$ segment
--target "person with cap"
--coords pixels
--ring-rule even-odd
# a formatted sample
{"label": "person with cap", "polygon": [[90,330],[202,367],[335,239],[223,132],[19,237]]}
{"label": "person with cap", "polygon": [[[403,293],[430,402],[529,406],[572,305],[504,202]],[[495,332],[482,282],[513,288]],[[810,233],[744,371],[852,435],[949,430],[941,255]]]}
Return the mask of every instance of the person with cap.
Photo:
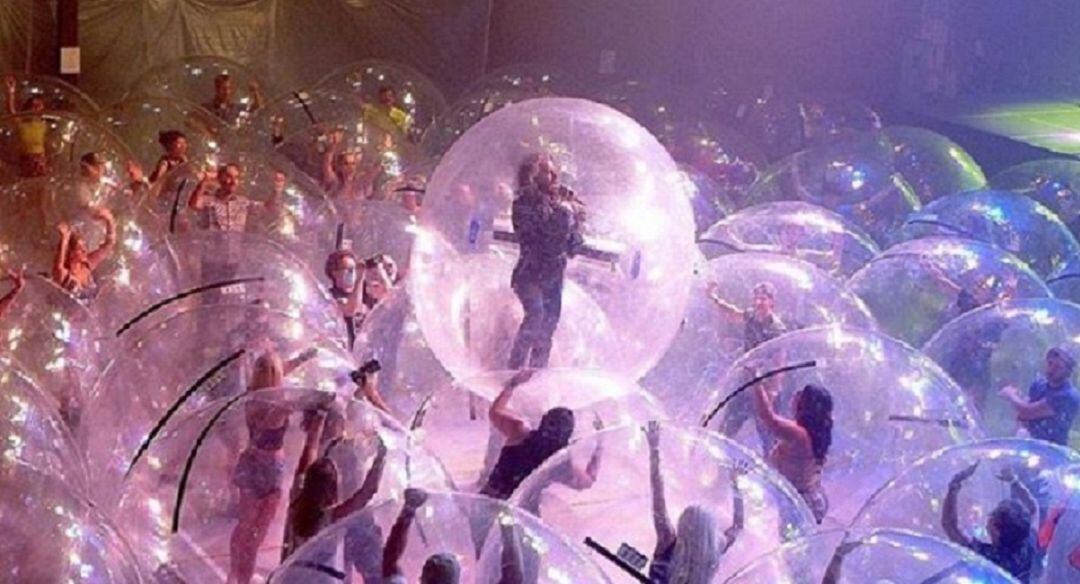
{"label": "person with cap", "polygon": [[1067,445],[1069,441],[1069,432],[1080,409],[1080,394],[1072,383],[1071,378],[1076,365],[1075,359],[1068,351],[1061,347],[1053,347],[1046,353],[1045,375],[1037,379],[1030,385],[1027,398],[1022,397],[1015,386],[1006,386],[998,393],[1011,404],[1016,413],[1017,419],[1024,427],[1032,438],[1042,440],[1061,445]]}

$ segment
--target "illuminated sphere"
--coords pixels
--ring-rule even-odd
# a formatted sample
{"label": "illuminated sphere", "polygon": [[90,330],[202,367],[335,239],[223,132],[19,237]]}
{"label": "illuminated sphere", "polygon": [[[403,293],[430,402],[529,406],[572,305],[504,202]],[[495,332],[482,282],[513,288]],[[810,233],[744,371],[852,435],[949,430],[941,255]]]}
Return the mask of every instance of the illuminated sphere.
{"label": "illuminated sphere", "polygon": [[680,165],[680,169],[683,175],[683,187],[690,201],[694,214],[696,228],[695,233],[700,235],[712,225],[732,212],[733,206],[724,189],[716,182],[703,173],[687,165]]}
{"label": "illuminated sphere", "polygon": [[24,104],[31,98],[39,97],[45,100],[46,111],[57,112],[69,112],[93,117],[100,113],[100,108],[97,103],[79,88],[57,77],[11,72],[16,81],[16,106],[20,109],[25,109]]}
{"label": "illuminated sphere", "polygon": [[877,319],[885,333],[919,347],[949,321],[979,306],[1010,298],[1042,298],[1052,296],[1043,281],[1023,262],[1004,250],[970,239],[934,237],[910,241],[888,249],[852,276],[848,283],[849,288],[863,300]]}
{"label": "illuminated sphere", "polygon": [[[830,391],[834,401],[832,443],[823,469],[822,486],[831,504],[823,523],[827,525],[845,525],[878,487],[919,458],[938,449],[982,437],[977,418],[961,389],[931,359],[902,343],[877,333],[835,326],[800,330],[763,344],[734,363],[711,397],[701,402],[703,411],[708,412],[751,378],[747,370],[766,372],[784,366],[814,361],[817,365],[784,373],[777,380],[780,392],[774,403],[780,415],[793,416],[793,399],[804,386],[813,383]],[[734,397],[710,424],[760,453],[763,445],[755,427],[751,389]]]}
{"label": "illuminated sphere", "polygon": [[187,156],[191,159],[204,159],[220,152],[224,146],[234,139],[233,134],[224,121],[195,103],[176,98],[137,96],[131,96],[107,109],[103,115],[106,123],[129,147],[140,163],[147,178],[153,173],[158,161],[165,153],[164,147],[159,141],[160,133],[173,130],[182,132],[188,145]]}
{"label": "illuminated sphere", "polygon": [[[1018,439],[993,439],[948,448],[931,454],[902,471],[876,492],[859,513],[852,524],[857,527],[882,527],[911,530],[948,541],[948,537],[942,526],[942,505],[952,479],[961,472],[977,464],[974,474],[962,484],[958,499],[959,526],[962,532],[988,542],[987,518],[1000,502],[1011,499],[1013,490],[1010,479],[1015,477],[1026,489],[1036,504],[1045,511],[1069,503],[1070,492],[1076,489],[1080,480],[1075,468],[1080,461],[1080,456],[1074,451],[1041,441]],[[1031,529],[1038,529],[1040,521],[1036,516]],[[1033,579],[1032,582],[1056,582],[1052,580]]]}
{"label": "illuminated sphere", "polygon": [[741,210],[718,221],[700,235],[698,245],[708,259],[731,253],[746,252],[762,252],[787,255],[809,262],[837,277],[848,277],[881,252],[877,244],[859,228],[833,211],[808,203],[793,201],[784,201],[773,203],[766,203]]}
{"label": "illuminated sphere", "polygon": [[989,243],[1012,253],[1032,267],[1036,273],[1046,277],[1059,268],[1070,258],[1080,253],[1080,245],[1059,217],[1046,207],[1025,196],[1002,191],[975,191],[943,197],[907,217],[903,231],[908,239],[938,235],[966,237]]}
{"label": "illuminated sphere", "polygon": [[[355,365],[341,343],[322,337],[289,314],[253,305],[207,305],[180,312],[129,338],[125,335],[117,345],[114,359],[106,366],[86,401],[86,410],[79,434],[88,459],[94,461],[91,478],[100,502],[104,504],[115,497],[114,487],[141,442],[154,426],[174,408],[176,412],[189,411],[210,401],[242,392],[251,378],[254,361],[264,352],[273,349],[285,360],[292,359],[311,347],[318,350],[316,357],[286,377],[286,384],[351,394],[356,388],[347,375]],[[100,428],[112,428],[111,432],[101,432]]]}
{"label": "illuminated sphere", "polygon": [[[324,423],[319,437],[320,457],[328,452],[338,472],[338,503],[351,496],[364,483],[381,439],[388,452],[373,504],[397,497],[410,484],[432,488],[448,488],[438,461],[410,445],[408,435],[394,422],[367,405],[347,398],[328,400],[325,392],[309,389],[292,388],[251,391],[236,400],[220,399],[172,420],[152,442],[114,491],[119,491],[119,503],[115,513],[117,524],[135,542],[136,552],[148,572],[182,577],[185,581],[223,582],[230,571],[230,539],[237,529],[255,529],[251,524],[239,524],[247,505],[261,504],[272,518],[256,560],[256,573],[264,578],[280,563],[286,518],[294,488],[294,476],[307,436],[303,421],[308,412],[323,411]],[[284,469],[276,486],[266,474],[266,464],[243,462],[273,455],[257,451],[249,440],[248,414],[281,406],[288,414],[279,459]],[[270,504],[242,492],[239,482],[260,481],[279,488],[281,496]],[[333,411],[337,420],[327,428],[327,410]],[[335,447],[329,444],[339,436],[341,440]]]}
{"label": "illuminated sphere", "polygon": [[533,63],[523,63],[501,67],[484,75],[473,84],[472,89],[507,89],[527,91],[547,97],[554,96],[570,96],[577,95],[579,88],[579,82],[564,71],[547,64]]}
{"label": "illuminated sphere", "polygon": [[[129,94],[136,93],[173,99],[181,99],[198,104],[208,109],[215,95],[215,78],[219,75],[228,75],[233,86],[234,100],[242,109],[236,119],[224,121],[236,129],[250,124],[253,113],[248,111],[254,99],[249,89],[250,84],[259,82],[254,73],[243,65],[227,58],[215,56],[190,56],[172,60],[143,73],[133,81]],[[270,88],[262,85],[261,93],[270,94]]]}
{"label": "illuminated sphere", "polygon": [[991,188],[1016,192],[1032,198],[1055,212],[1076,236],[1080,235],[1080,161],[1063,159],[1046,159],[1026,162],[1008,168],[990,179]]}
{"label": "illuminated sphere", "polygon": [[[576,542],[590,537],[613,551],[625,543],[650,556],[657,539],[651,510],[650,455],[645,434],[641,425],[631,425],[608,430],[579,441],[553,456],[515,491],[513,502]],[[714,582],[721,581],[745,563],[746,558],[758,556],[784,543],[814,531],[813,517],[788,483],[745,448],[714,433],[661,424],[659,454],[665,496],[670,522],[675,525],[686,507],[700,505],[711,513],[718,536],[732,524],[733,498],[732,482],[737,468],[745,467],[745,474],[737,478],[746,516],[744,527],[729,550],[721,556]],[[568,464],[583,469],[598,447],[602,447],[597,478],[592,485],[577,491],[552,479],[552,471]],[[619,569],[592,552],[609,578],[618,581]]]}
{"label": "illuminated sphere", "polygon": [[[432,491],[417,512],[399,565],[408,582],[417,581],[428,558],[436,553],[452,555],[458,565],[461,584],[477,584],[504,581],[503,557],[518,557],[524,580],[504,580],[554,584],[574,583],[597,584],[608,582],[592,559],[587,557],[580,543],[573,541],[527,513],[503,502],[474,495]],[[343,566],[337,552],[349,529],[368,528],[373,522],[384,535],[389,533],[402,507],[399,496],[393,501],[373,505],[339,522],[308,542],[276,570],[270,582],[274,584],[332,583]],[[375,567],[381,566],[383,554],[382,546],[370,546],[361,551],[361,563]],[[516,552],[504,552],[506,544],[515,546]]]}
{"label": "illuminated sphere", "polygon": [[986,188],[987,180],[977,162],[960,146],[944,136],[922,128],[902,126],[890,126],[883,131],[893,146],[895,156],[894,163],[896,168],[904,177],[924,204],[942,197],[961,192]]}
{"label": "illuminated sphere", "polygon": [[483,118],[509,105],[523,101],[545,96],[537,91],[513,87],[481,87],[471,91],[457,100],[441,113],[425,131],[421,143],[421,147],[425,153],[435,156],[444,154],[452,145],[459,138],[470,128]]}
{"label": "illuminated sphere", "polygon": [[1075,303],[1080,303],[1080,256],[1075,256],[1070,259],[1054,273],[1047,278],[1046,282],[1055,297]]}
{"label": "illuminated sphere", "polygon": [[[491,405],[511,374],[492,374],[482,378],[466,380],[449,390],[437,391],[418,416],[423,422],[415,430],[418,441],[441,459],[459,490],[477,493],[484,487],[505,442],[504,436],[491,424],[488,415]],[[572,440],[585,439],[597,431],[595,424],[611,427],[630,424],[639,426],[650,420],[666,420],[666,415],[657,401],[631,380],[595,371],[567,369],[539,370],[533,377],[516,388],[508,406],[533,429],[537,429],[545,412],[557,406],[573,410],[575,420]]]}
{"label": "illuminated sphere", "polygon": [[[56,176],[78,176],[80,172],[80,160],[85,154],[96,153],[104,164],[104,175],[113,184],[125,183],[125,164],[134,157],[125,143],[106,125],[87,115],[62,112],[50,112],[45,115],[24,112],[0,118],[0,167],[8,174],[22,178],[30,178],[47,175]],[[33,152],[40,146],[27,141],[23,132],[36,133],[36,127],[44,130],[44,152],[40,157]],[[31,158],[40,162],[30,162]]]}
{"label": "illuminated sphere", "polygon": [[[829,581],[838,584],[898,584],[902,582],[933,582],[943,584],[1005,584],[1016,582],[1008,573],[970,550],[941,540],[906,531],[884,529],[843,531],[838,529],[823,532],[794,542],[753,561],[727,582],[734,584],[811,582]],[[858,544],[843,560],[835,580],[829,580],[826,575],[840,545],[844,543]]]}
{"label": "illuminated sphere", "polygon": [[751,186],[764,168],[766,163],[765,157],[751,141],[733,129],[703,121],[693,123],[679,122],[667,126],[657,135],[676,161],[700,172],[712,180],[721,188],[725,201],[739,209],[747,205],[746,197]]}
{"label": "illuminated sphere", "polygon": [[[923,351],[940,364],[963,389],[981,417],[982,425],[988,436],[1013,436],[1020,429],[1015,410],[997,391],[1010,385],[1017,387],[1023,395],[1034,381],[1044,376],[1046,351],[1059,346],[1074,355],[1080,355],[1080,307],[1070,302],[1045,298],[1035,298],[1002,302],[971,311],[946,324],[924,346]],[[1080,423],[1074,423],[1074,438],[1070,443],[1080,445]],[[1073,375],[1074,384],[1079,377]]]}
{"label": "illuminated sphere", "polygon": [[0,527],[6,535],[0,543],[0,579],[10,582],[143,582],[136,557],[121,531],[94,505],[55,476],[38,471],[16,462],[5,461],[0,467]]}
{"label": "illuminated sphere", "polygon": [[[562,183],[576,191],[587,207],[586,238],[619,254],[615,263],[572,258],[567,271],[562,318],[555,335],[551,366],[597,366],[634,377],[647,371],[671,341],[685,308],[695,251],[693,214],[686,198],[679,196],[679,172],[662,146],[635,122],[607,107],[583,100],[547,98],[515,104],[484,119],[457,141],[434,172],[420,217],[422,231],[413,252],[410,291],[416,305],[418,319],[434,352],[458,380],[507,366],[504,358],[517,328],[519,304],[510,288],[510,272],[517,254],[516,245],[494,242],[493,231],[509,231],[511,201],[518,168],[530,155],[546,153],[561,171]],[[504,318],[495,331],[476,334],[476,321]],[[566,344],[566,335],[580,335],[580,351]]]}
{"label": "illuminated sphere", "polygon": [[831,324],[840,324],[873,330],[876,326],[873,318],[858,297],[847,290],[844,284],[809,263],[787,256],[759,253],[725,255],[709,261],[699,269],[692,286],[692,296],[683,322],[673,342],[661,360],[644,379],[644,385],[660,399],[674,418],[691,424],[700,419],[702,400],[712,392],[733,361],[748,351],[748,341],[745,337],[746,321],[742,314],[721,309],[710,297],[712,284],[716,284],[715,292],[726,304],[739,311],[750,311],[753,306],[753,289],[760,284],[769,284],[774,290],[775,313],[789,330]]}

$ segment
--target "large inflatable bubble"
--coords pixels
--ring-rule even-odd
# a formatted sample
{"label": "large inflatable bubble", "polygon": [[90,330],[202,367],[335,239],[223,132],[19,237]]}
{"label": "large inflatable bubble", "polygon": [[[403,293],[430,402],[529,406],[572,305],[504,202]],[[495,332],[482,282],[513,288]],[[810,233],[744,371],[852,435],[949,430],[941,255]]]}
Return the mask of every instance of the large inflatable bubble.
{"label": "large inflatable bubble", "polygon": [[[422,230],[414,248],[410,289],[425,336],[441,361],[458,379],[505,367],[519,321],[515,313],[520,307],[511,288],[511,267],[518,257],[517,233],[510,227],[514,188],[521,165],[535,155],[547,156],[560,175],[560,184],[572,190],[585,209],[584,250],[568,262],[561,321],[549,305],[541,324],[533,307],[524,339],[535,337],[534,363],[551,325],[555,325],[551,365],[578,367],[595,365],[633,377],[647,371],[671,341],[685,308],[696,250],[693,239],[693,217],[687,198],[679,196],[679,173],[669,155],[644,129],[610,108],[582,100],[545,98],[510,106],[484,119],[463,136],[443,159],[431,181],[421,218]],[[563,273],[546,275],[527,268],[522,283],[539,277],[548,298],[563,284]],[[497,326],[485,326],[477,335],[476,324],[498,320]],[[580,346],[568,346],[567,335]]]}
{"label": "large inflatable bubble", "polygon": [[854,275],[848,282],[849,288],[863,299],[886,333],[919,347],[947,322],[980,306],[1011,298],[1043,298],[1051,295],[1042,280],[1023,262],[1004,250],[970,239],[934,237],[907,242],[887,250]]}
{"label": "large inflatable bubble", "polygon": [[15,462],[5,461],[0,468],[0,527],[5,535],[0,544],[0,579],[10,582],[86,582],[101,583],[142,581],[138,564],[129,545],[106,517],[89,502],[54,476],[42,473]]}
{"label": "large inflatable bubble", "polygon": [[411,209],[397,201],[370,201],[362,205],[357,214],[351,216],[346,228],[346,236],[349,241],[349,247],[361,260],[379,254],[387,255],[393,259],[399,270],[404,271],[409,266],[414,241],[419,229],[416,214],[417,208]]}
{"label": "large inflatable bubble", "polygon": [[87,486],[87,470],[79,449],[59,413],[57,402],[37,385],[35,381],[6,358],[0,358],[0,434],[5,437],[4,446],[0,453],[1,465],[16,461],[24,463],[38,471],[55,476],[77,491],[84,492]]}
{"label": "large inflatable bubble", "polygon": [[100,357],[109,353],[104,338],[93,315],[80,303],[50,281],[42,278],[27,278],[26,287],[3,318],[3,332],[0,336],[0,353],[8,356],[58,402],[62,414],[69,423],[77,423],[81,402],[100,370]]}
{"label": "large inflatable bubble", "polygon": [[105,265],[99,278],[100,292],[93,308],[106,333],[120,337],[134,336],[171,316],[187,309],[210,304],[252,305],[256,304],[292,315],[306,327],[344,345],[346,329],[337,307],[304,262],[275,242],[257,235],[203,231],[165,237],[151,246],[137,240],[124,241],[114,260]]}
{"label": "large inflatable bubble", "polygon": [[[1039,438],[1050,439],[1038,430],[1044,427],[1039,424],[1028,425],[1018,420],[1019,414],[998,392],[1008,386],[1016,387],[1024,398],[1035,385],[1045,382],[1047,375],[1047,352],[1054,347],[1063,349],[1075,358],[1080,358],[1080,306],[1067,302],[1049,299],[1027,299],[999,303],[970,312],[945,325],[924,347],[925,353],[939,363],[964,390],[981,415],[983,428],[989,436],[1010,436],[1026,426],[1035,430]],[[1070,444],[1080,444],[1080,423],[1073,423],[1075,439],[1068,439]],[[1063,441],[1069,438],[1069,420],[1065,420],[1066,427],[1059,430],[1058,439]],[[1076,375],[1067,376],[1075,381]]]}
{"label": "large inflatable bubble", "polygon": [[508,89],[526,91],[546,97],[555,96],[576,96],[579,91],[579,82],[566,72],[547,64],[533,63],[522,63],[499,68],[484,75],[472,85],[471,90],[481,90],[488,89],[501,90]]}
{"label": "large inflatable bubble", "polygon": [[874,329],[876,325],[865,306],[837,280],[806,262],[786,256],[760,253],[745,253],[719,257],[706,263],[698,272],[692,286],[692,297],[679,332],[664,356],[645,378],[644,385],[661,399],[672,416],[681,421],[693,423],[700,419],[703,397],[708,396],[734,359],[763,342],[792,330],[830,324],[841,324],[864,329]]}
{"label": "large inflatable bubble", "polygon": [[848,277],[881,252],[877,244],[859,228],[836,213],[822,207],[802,202],[786,201],[758,205],[742,210],[719,221],[698,237],[698,246],[709,259],[736,252],[763,252],[788,255],[807,261],[837,277]]}
{"label": "large inflatable bubble", "polygon": [[24,112],[0,118],[0,167],[7,173],[24,179],[50,175],[79,175],[82,169],[84,156],[95,155],[94,165],[99,167],[104,177],[114,184],[122,184],[125,179],[125,164],[134,158],[124,142],[105,125],[92,118],[72,113],[56,112]]}
{"label": "large inflatable bubble", "polygon": [[1066,159],[1047,159],[1026,162],[1009,168],[994,176],[990,182],[992,188],[1017,192],[1034,199],[1054,211],[1069,227],[1074,235],[1080,236],[1080,197],[1077,192],[1080,188],[1080,162]]}
{"label": "large inflatable bubble", "polygon": [[[1002,547],[1025,545],[1007,543],[1019,531],[1020,538],[1033,545],[1036,532],[1052,510],[1069,506],[1080,481],[1075,466],[1080,460],[1080,454],[1037,440],[1005,440],[991,440],[953,447],[937,452],[914,464],[892,480],[873,496],[854,521],[855,526],[909,529],[946,540],[956,535],[985,545],[992,542]],[[1048,567],[1042,568],[1043,555],[1031,549],[1027,558],[1032,567],[1027,581],[1047,584],[1070,581],[1045,578],[1063,567],[1052,565],[1066,558],[1060,556],[1048,557]],[[955,524],[949,521],[950,489],[955,512]],[[1058,536],[1075,527],[1067,526]],[[1075,539],[1071,546],[1080,545]]]}
{"label": "large inflatable bubble", "polygon": [[234,582],[250,569],[263,579],[280,562],[283,547],[298,545],[286,540],[302,528],[296,516],[304,502],[325,505],[327,525],[352,511],[350,506],[331,514],[329,507],[345,503],[362,490],[361,498],[376,502],[397,497],[410,483],[429,488],[447,488],[440,465],[431,456],[412,448],[400,427],[365,404],[311,389],[268,389],[249,392],[237,398],[217,400],[169,422],[131,465],[123,482],[116,515],[119,526],[139,542],[138,553],[148,571],[192,582]]}
{"label": "large inflatable bubble", "polygon": [[[298,583],[330,583],[339,581],[356,570],[363,574],[386,565],[405,582],[421,581],[421,574],[437,574],[431,581],[476,584],[496,582],[529,582],[539,584],[599,584],[608,581],[593,562],[583,555],[580,544],[572,543],[533,516],[505,503],[479,496],[441,492],[410,492],[403,503],[389,502],[373,506],[326,530],[294,553],[274,574],[270,581],[275,584]],[[354,531],[379,537],[378,544],[359,548],[349,543],[355,539]],[[394,524],[400,525],[399,538],[391,540]],[[437,571],[429,566],[443,566],[443,571]],[[372,581],[380,581],[381,574],[376,574]],[[399,549],[396,559],[390,549]]]}
{"label": "large inflatable bubble", "polygon": [[513,87],[483,87],[474,90],[461,97],[440,114],[426,130],[422,138],[421,147],[425,153],[435,156],[442,155],[470,128],[483,118],[509,105],[535,98],[541,97],[545,94],[530,90]]}
{"label": "large inflatable bubble", "polygon": [[684,190],[690,201],[694,214],[696,228],[695,233],[699,235],[721,219],[732,212],[733,206],[727,195],[717,182],[711,179],[703,173],[684,164],[679,166],[683,177],[682,181]]}
{"label": "large inflatable bubble", "polygon": [[595,101],[608,105],[629,116],[646,128],[655,136],[663,135],[679,121],[690,117],[693,109],[680,101],[678,95],[666,87],[636,79],[629,79],[603,89],[591,96]]}
{"label": "large inflatable bubble", "polygon": [[[115,496],[112,488],[146,435],[167,415],[192,409],[215,399],[237,395],[253,381],[255,360],[266,351],[274,351],[285,362],[300,359],[308,350],[318,350],[309,360],[296,361],[296,369],[284,378],[287,385],[309,387],[331,392],[353,393],[355,386],[349,379],[349,372],[355,368],[349,355],[339,342],[329,340],[308,329],[291,315],[258,306],[212,305],[184,311],[154,325],[140,335],[123,338],[117,347],[114,360],[105,368],[86,401],[86,410],[80,434],[88,458],[95,461],[91,473],[103,502]],[[116,430],[102,433],[101,427]]]}
{"label": "large inflatable bubble", "polygon": [[748,204],[788,200],[799,200],[823,206],[838,213],[865,230],[880,243],[887,244],[897,239],[896,233],[909,213],[921,206],[918,197],[894,167],[892,146],[882,133],[858,133],[839,136],[787,158],[772,167],[751,188],[747,196]]}
{"label": "large inflatable bubble", "polygon": [[666,128],[658,137],[676,161],[697,170],[717,183],[723,191],[725,199],[740,208],[747,205],[746,197],[749,189],[765,165],[765,156],[747,139],[734,130],[707,122],[686,123],[681,121]]}
{"label": "large inflatable bubble", "polygon": [[1080,576],[1080,508],[1080,465],[1074,465],[1068,469],[1054,473],[1062,479],[1051,482],[1048,500],[1050,501],[1047,517],[1039,547],[1045,548],[1046,557],[1042,580],[1045,584],[1074,581]]}
{"label": "large inflatable bubble", "polygon": [[900,582],[913,582],[947,584],[1008,584],[1015,581],[1008,573],[970,550],[933,538],[905,531],[881,529],[881,530],[827,531],[793,542],[755,560],[727,582],[734,584],[753,584],[767,582],[782,584],[896,584]]}
{"label": "large inflatable bubble", "polygon": [[[802,501],[786,481],[741,446],[711,433],[658,424],[654,437],[637,424],[605,431],[577,442],[548,461],[515,491],[514,502],[577,542],[590,538],[613,552],[625,544],[649,556],[658,543],[657,522],[663,522],[672,530],[678,525],[678,537],[704,537],[711,532],[718,549],[712,558],[701,558],[702,565],[715,565],[715,576],[710,581],[721,581],[744,563],[745,559],[767,552],[782,543],[812,532],[813,520]],[[619,568],[595,554],[609,578],[619,581]],[[576,479],[592,458],[597,462],[595,478]]]}
{"label": "large inflatable bubble", "polygon": [[[195,103],[176,98],[136,96],[132,96],[109,108],[103,115],[106,123],[131,149],[136,158],[141,164],[147,178],[161,179],[170,169],[168,165],[159,170],[160,161],[166,156],[167,145],[174,143],[175,154],[190,159],[204,159],[216,155],[234,139],[225,122]],[[171,132],[179,132],[183,136],[177,136]],[[177,157],[170,164],[183,158]],[[184,145],[177,144],[181,139]]]}
{"label": "large inflatable bubble", "polygon": [[899,126],[892,126],[885,129],[885,134],[893,146],[895,156],[894,165],[912,187],[922,202],[926,203],[951,194],[986,188],[987,181],[980,166],[964,149],[944,136],[922,128]]}
{"label": "large inflatable bubble", "polygon": [[29,108],[31,100],[38,99],[43,100],[45,110],[54,111],[69,112],[87,116],[94,116],[98,114],[100,109],[96,102],[77,87],[59,78],[44,75],[22,74],[14,74],[13,78],[16,84],[16,107],[23,111]]}
{"label": "large inflatable bubble", "polygon": [[132,83],[132,93],[184,100],[202,105],[208,111],[218,116],[225,123],[235,128],[247,125],[264,100],[263,89],[253,72],[246,67],[227,58],[214,56],[193,56],[173,60],[143,73]]}
{"label": "large inflatable bubble", "polygon": [[880,116],[866,105],[848,99],[832,97],[809,97],[797,98],[790,95],[776,94],[770,86],[750,104],[740,107],[735,116],[742,120],[742,127],[750,137],[762,145],[770,160],[777,160],[806,148],[846,134],[879,130],[882,126]]}
{"label": "large inflatable bubble", "polygon": [[[861,504],[888,479],[921,457],[940,448],[982,437],[975,415],[959,387],[928,357],[895,340],[876,333],[834,326],[795,331],[758,347],[734,363],[711,397],[701,402],[705,413],[712,415],[721,432],[773,457],[781,457],[781,451],[771,450],[776,439],[763,424],[756,423],[754,393],[762,387],[773,396],[778,416],[795,417],[795,402],[803,397],[801,390],[811,383],[828,391],[832,398],[832,441],[825,460],[820,482],[802,477],[797,478],[827,524],[843,524],[853,517]],[[761,375],[789,366],[801,367],[749,386],[745,393],[733,393]]]}
{"label": "large inflatable bubble", "polygon": [[1047,276],[1059,268],[1070,258],[1080,253],[1080,246],[1064,224],[1051,210],[1027,197],[1003,191],[973,191],[949,196],[935,201],[909,217],[903,228],[908,239],[936,235],[960,236],[980,240],[1008,251],[1027,263],[1040,275]]}
{"label": "large inflatable bubble", "polygon": [[1064,265],[1046,279],[1046,282],[1055,297],[1075,303],[1080,303],[1080,256],[1074,256],[1067,261]]}
{"label": "large inflatable bubble", "polygon": [[635,425],[667,418],[659,404],[632,381],[592,370],[552,369],[538,372],[524,381],[505,375],[493,375],[461,382],[455,390],[437,391],[414,417],[416,438],[442,460],[459,490],[480,492],[486,485],[506,438],[491,422],[488,415],[492,402],[505,387],[514,386],[508,407],[532,429],[540,429],[543,415],[555,407],[569,408],[575,416],[571,440],[581,440],[603,428],[630,424]]}

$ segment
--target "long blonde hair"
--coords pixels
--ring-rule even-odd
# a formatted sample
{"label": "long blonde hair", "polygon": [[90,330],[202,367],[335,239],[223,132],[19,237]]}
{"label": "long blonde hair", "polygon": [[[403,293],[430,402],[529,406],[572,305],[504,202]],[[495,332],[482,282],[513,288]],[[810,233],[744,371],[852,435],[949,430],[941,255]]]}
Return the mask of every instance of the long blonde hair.
{"label": "long blonde hair", "polygon": [[256,390],[277,387],[282,384],[284,377],[284,367],[279,355],[272,351],[268,351],[259,356],[254,363],[251,380],[249,386],[249,390]]}
{"label": "long blonde hair", "polygon": [[716,529],[716,520],[710,512],[698,505],[692,505],[685,508],[678,520],[675,549],[672,555],[670,584],[711,584],[720,560],[720,549]]}

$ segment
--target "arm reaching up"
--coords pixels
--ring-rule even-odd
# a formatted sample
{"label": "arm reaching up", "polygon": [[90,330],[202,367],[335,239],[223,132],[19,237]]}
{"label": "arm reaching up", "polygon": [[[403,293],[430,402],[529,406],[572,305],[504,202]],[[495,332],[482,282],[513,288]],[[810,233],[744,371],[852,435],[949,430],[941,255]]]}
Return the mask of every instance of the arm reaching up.
{"label": "arm reaching up", "polygon": [[15,299],[25,286],[25,273],[23,268],[18,271],[9,270],[7,273],[7,279],[12,282],[12,287],[10,291],[0,299],[0,318],[5,314],[13,303]]}
{"label": "arm reaching up", "polygon": [[660,426],[658,422],[652,421],[647,424],[645,431],[649,448],[650,460],[650,481],[652,493],[652,511],[654,526],[657,536],[656,550],[654,556],[663,552],[675,542],[676,538],[675,530],[671,522],[666,505],[663,477],[660,468]]}
{"label": "arm reaching up", "polygon": [[972,539],[962,531],[959,525],[957,502],[958,496],[964,482],[972,476],[978,467],[978,462],[957,473],[950,481],[942,509],[942,527],[949,539],[959,545],[970,548],[974,543]]}
{"label": "arm reaching up", "polygon": [[725,541],[725,551],[732,546],[744,527],[745,521],[745,509],[744,500],[739,485],[739,479],[749,473],[749,467],[748,463],[744,461],[739,463],[733,471],[731,479],[733,499],[732,524],[724,533]]}
{"label": "arm reaching up", "polygon": [[331,509],[332,521],[336,521],[368,505],[377,492],[384,471],[387,453],[387,448],[381,439],[379,439],[377,454],[363,484],[351,497]]}
{"label": "arm reaching up", "polygon": [[491,406],[489,413],[489,419],[494,427],[506,437],[507,445],[515,445],[520,443],[527,437],[530,430],[525,420],[508,407],[509,402],[516,388],[530,379],[532,375],[532,371],[524,371],[514,375],[505,385],[503,389]]}
{"label": "arm reaching up", "polygon": [[400,563],[408,543],[408,533],[415,518],[416,511],[427,501],[427,493],[421,489],[410,488],[405,491],[405,503],[388,536],[383,553],[382,574],[384,578],[399,577],[404,575]]}

